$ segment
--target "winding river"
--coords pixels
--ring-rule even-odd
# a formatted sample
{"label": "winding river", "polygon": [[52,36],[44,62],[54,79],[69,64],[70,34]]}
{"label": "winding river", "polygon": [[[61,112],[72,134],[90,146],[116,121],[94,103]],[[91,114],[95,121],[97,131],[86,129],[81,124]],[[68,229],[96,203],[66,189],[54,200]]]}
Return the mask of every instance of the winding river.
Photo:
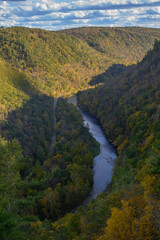
{"label": "winding river", "polygon": [[[94,117],[87,113],[79,109],[80,110],[83,117],[85,126],[89,127],[89,131],[96,140],[100,145],[100,154],[94,158],[94,169],[93,167],[94,175],[94,181],[93,188],[88,200],[89,202],[89,200],[97,198],[98,195],[105,190],[107,186],[110,182],[112,177],[112,173],[114,162],[117,156],[116,151],[112,144],[107,140],[106,136],[99,123]],[[69,99],[68,102],[72,103],[77,106],[75,99]]]}
{"label": "winding river", "polygon": [[100,145],[100,154],[94,158],[94,169],[93,167],[94,175],[94,182],[92,191],[91,195],[91,199],[96,199],[99,194],[105,190],[107,186],[110,182],[112,177],[112,173],[114,162],[116,158],[117,157],[115,148],[111,144],[107,139],[105,134],[98,122],[95,118],[88,114],[82,111],[81,111],[84,121],[85,127],[86,125],[89,129],[89,130],[92,135]]}

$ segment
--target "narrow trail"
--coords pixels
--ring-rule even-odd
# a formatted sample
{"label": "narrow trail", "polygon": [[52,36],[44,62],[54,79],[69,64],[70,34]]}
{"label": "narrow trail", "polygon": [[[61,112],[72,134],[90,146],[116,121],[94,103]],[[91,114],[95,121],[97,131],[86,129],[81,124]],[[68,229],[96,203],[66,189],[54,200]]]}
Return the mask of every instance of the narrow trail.
{"label": "narrow trail", "polygon": [[53,146],[56,140],[56,109],[57,99],[58,98],[54,99],[53,106],[53,134],[50,148],[50,152],[53,152]]}

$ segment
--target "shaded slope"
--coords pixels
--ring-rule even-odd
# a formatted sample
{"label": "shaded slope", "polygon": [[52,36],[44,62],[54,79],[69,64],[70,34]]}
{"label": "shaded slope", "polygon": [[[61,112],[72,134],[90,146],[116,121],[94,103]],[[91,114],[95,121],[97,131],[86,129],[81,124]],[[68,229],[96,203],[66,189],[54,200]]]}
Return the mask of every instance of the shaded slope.
{"label": "shaded slope", "polygon": [[[146,106],[153,103],[158,103],[159,99],[159,75],[160,67],[159,60],[160,62],[159,53],[159,42],[156,41],[153,51],[149,51],[146,57],[139,64],[132,67],[127,71],[124,72],[120,77],[114,78],[110,81],[108,81],[105,85],[94,90],[89,90],[86,92],[82,92],[79,96],[80,103],[95,114],[102,120],[104,126],[107,130],[107,133],[112,136],[112,132],[114,132],[113,136],[118,136],[122,131],[124,134],[124,125],[126,121],[124,116],[127,116],[139,110],[143,110],[145,105]],[[116,132],[113,120],[118,121],[118,130]]]}
{"label": "shaded slope", "polygon": [[74,239],[117,240],[122,239],[126,240],[131,239],[145,239],[156,240],[160,238],[160,203],[159,199],[160,193],[160,130],[160,83],[159,79],[160,67],[160,42],[156,41],[153,50],[148,52],[147,56],[138,65],[133,67],[118,78],[112,80],[104,85],[93,90],[89,90],[78,94],[78,99],[82,108],[99,118],[104,129],[109,137],[114,141],[117,146],[119,155],[116,162],[113,179],[107,193],[101,194],[99,198],[89,204],[86,209],[80,208],[73,214],[67,214],[64,218],[60,219],[51,226],[53,232],[50,232],[42,225],[51,238],[59,239]]}
{"label": "shaded slope", "polygon": [[[7,64],[4,60],[0,59],[0,122],[1,136],[11,140],[17,138],[22,147],[24,155],[30,155],[34,159],[42,159],[46,157],[48,153],[51,140],[52,124],[52,112],[53,98],[42,94],[35,88],[32,80],[26,73],[19,70],[14,67],[11,67],[8,62]],[[42,155],[39,157],[40,153]]]}
{"label": "shaded slope", "polygon": [[85,42],[73,36],[69,36],[62,33],[56,33],[38,29],[31,29],[15,27],[15,28],[0,29],[0,38],[1,42],[0,51],[0,56],[13,65],[29,74],[34,79],[36,88],[48,94],[56,95],[57,94],[62,95],[67,93],[76,91],[76,89],[87,86],[87,83],[96,72],[103,71],[108,63],[101,54],[92,48]]}
{"label": "shaded slope", "polygon": [[[53,97],[44,94],[36,88],[35,79],[31,79],[26,72],[14,67],[2,60],[0,61],[0,84],[1,88],[0,92],[1,104],[0,129],[0,137],[1,145],[4,141],[6,146],[4,150],[2,146],[0,166],[1,166],[1,173],[6,168],[2,176],[0,204],[0,213],[1,221],[5,224],[7,220],[5,217],[10,212],[16,224],[12,224],[15,232],[20,228],[18,222],[22,220],[21,226],[27,231],[28,237],[31,231],[30,222],[34,219],[50,219],[54,220],[63,215],[84,201],[91,189],[92,183],[92,168],[94,155],[98,153],[98,148],[97,144],[84,126],[82,117],[78,110],[63,100],[58,100],[57,124],[56,131],[57,139],[54,145],[53,151],[49,153],[50,144],[53,131]],[[6,186],[6,178],[10,179],[14,178],[14,170],[16,170],[18,177],[16,185],[12,191],[8,191],[12,186]],[[19,152],[15,153],[13,159],[12,154],[12,143],[15,144],[15,148],[19,148]],[[15,155],[18,154],[16,166],[9,163],[17,156]],[[10,229],[6,230],[4,226],[4,233],[7,237],[11,233]],[[14,192],[14,198],[7,202],[6,198],[8,199]],[[9,204],[13,206],[12,210],[8,209]],[[9,141],[2,139],[1,136]],[[4,165],[5,159],[8,159]],[[2,214],[4,210],[6,214]],[[7,204],[4,204],[6,200]]]}
{"label": "shaded slope", "polygon": [[[111,216],[112,207],[123,208],[125,204],[121,204],[121,200],[127,201],[135,207],[140,206],[140,211],[135,214],[136,218],[134,222],[138,222],[145,217],[143,230],[147,228],[152,240],[159,239],[159,219],[156,214],[159,216],[159,157],[160,147],[159,143],[160,135],[160,106],[159,80],[160,66],[159,60],[160,52],[159,42],[155,43],[154,50],[149,52],[142,62],[130,69],[118,78],[114,78],[102,87],[79,94],[79,100],[82,107],[99,118],[106,132],[118,147],[119,157],[116,163],[114,175],[110,189],[110,195],[108,196],[102,194],[97,201],[91,203],[86,210],[80,208],[74,215],[68,214],[56,223],[41,220],[45,218],[55,219],[74,207],[84,199],[89,191],[92,180],[86,173],[92,171],[86,166],[83,170],[84,161],[91,167],[93,158],[88,152],[88,146],[86,146],[86,136],[88,136],[88,144],[93,144],[86,130],[82,127],[83,123],[77,111],[61,100],[58,112],[57,139],[54,155],[49,155],[47,159],[52,129],[52,109],[53,99],[41,93],[53,94],[69,92],[73,92],[82,87],[81,83],[87,83],[91,76],[101,70],[93,67],[97,65],[105,67],[101,53],[79,40],[83,47],[79,50],[79,57],[85,46],[90,49],[85,59],[86,51],[83,57],[83,61],[79,60],[75,61],[75,57],[68,56],[60,66],[60,50],[53,50],[54,55],[46,54],[52,45],[54,34],[61,42],[61,49],[65,43],[62,37],[67,38],[65,34],[51,33],[41,30],[33,30],[17,28],[2,30],[6,38],[0,55],[20,70],[10,66],[2,60],[0,77],[2,110],[7,112],[1,117],[7,121],[3,122],[3,136],[10,139],[16,137],[21,144],[26,157],[21,160],[21,175],[24,179],[27,175],[27,181],[21,183],[22,190],[18,184],[15,194],[18,198],[18,206],[14,213],[22,216],[23,220],[21,225],[26,230],[29,239],[47,239],[51,238],[60,239],[91,239],[94,234],[100,235],[100,229],[105,226],[105,220]],[[90,69],[88,60],[95,55],[88,54],[96,52],[98,57],[93,59],[94,63]],[[30,36],[30,42],[24,46],[21,53],[21,43]],[[67,37],[74,44],[77,38]],[[56,73],[57,81],[52,74],[52,63],[53,59],[53,73]],[[40,47],[40,55],[35,55]],[[113,63],[114,58],[110,57],[110,63]],[[74,140],[78,140],[76,148]],[[86,156],[81,158],[85,150]],[[8,52],[11,48],[11,58]],[[91,145],[91,151],[96,148]],[[89,178],[89,185],[85,182]],[[67,168],[68,163],[73,165]],[[129,236],[126,240],[133,239]],[[48,33],[51,35],[48,40]],[[35,36],[31,36],[31,31]],[[45,44],[49,40],[49,45]],[[75,45],[75,49],[80,45]],[[154,215],[154,219],[149,217]]]}

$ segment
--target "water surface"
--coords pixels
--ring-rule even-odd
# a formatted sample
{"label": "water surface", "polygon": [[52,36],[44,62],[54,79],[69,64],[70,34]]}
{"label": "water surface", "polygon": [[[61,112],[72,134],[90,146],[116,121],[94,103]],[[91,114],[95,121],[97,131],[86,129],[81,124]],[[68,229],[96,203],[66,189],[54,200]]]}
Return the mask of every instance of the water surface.
{"label": "water surface", "polygon": [[93,167],[94,175],[94,182],[92,191],[91,195],[93,196],[90,198],[95,198],[102,192],[106,189],[108,183],[111,181],[114,162],[117,156],[116,151],[112,144],[107,140],[106,136],[99,123],[95,118],[88,114],[82,111],[81,112],[83,116],[84,122],[84,123],[89,129],[89,131],[96,140],[100,145],[100,154],[94,158],[94,169]]}
{"label": "water surface", "polygon": [[[100,193],[104,191],[109,183],[110,183],[112,176],[114,162],[117,156],[116,151],[113,145],[108,141],[106,136],[104,132],[96,118],[78,108],[80,110],[84,120],[84,125],[88,127],[89,131],[96,140],[100,145],[100,154],[94,158],[94,165],[93,169],[94,175],[94,181],[93,188],[91,194],[86,201],[87,204],[91,199],[95,199]],[[68,102],[73,104],[77,107],[77,101],[76,97],[74,97],[69,99],[68,98]]]}

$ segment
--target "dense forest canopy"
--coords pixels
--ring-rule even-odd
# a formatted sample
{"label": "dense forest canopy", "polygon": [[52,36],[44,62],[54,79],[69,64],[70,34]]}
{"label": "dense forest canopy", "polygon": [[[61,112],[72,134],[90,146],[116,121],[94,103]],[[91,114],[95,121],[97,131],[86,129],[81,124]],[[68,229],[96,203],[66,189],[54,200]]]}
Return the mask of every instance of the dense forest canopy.
{"label": "dense forest canopy", "polygon": [[114,63],[119,64],[129,65],[141,60],[147,51],[151,48],[155,38],[160,39],[160,29],[132,28],[86,28],[74,29],[57,32],[51,32],[39,29],[31,29],[20,27],[13,27],[11,28],[0,28],[0,57],[7,61],[13,66],[24,72],[31,78],[35,88],[41,92],[47,94],[57,97],[71,94],[88,87],[88,82],[96,75],[103,72]]}
{"label": "dense forest canopy", "polygon": [[79,38],[88,43],[88,45],[97,50],[98,52],[103,53],[108,56],[109,59],[112,59],[112,64],[114,59],[116,63],[123,63],[128,65],[132,62],[136,63],[141,60],[146,52],[146,49],[149,49],[151,45],[154,42],[155,38],[159,39],[159,29],[154,29],[134,27],[123,27],[119,28],[113,27],[114,28],[107,27],[109,28],[103,27],[81,27],[83,28],[70,29],[59,31],[71,36],[75,36]]}
{"label": "dense forest canopy", "polygon": [[[30,29],[18,27],[0,29],[0,173],[0,227],[1,239],[55,239],[59,240],[76,239],[125,239],[139,239],[156,240],[160,238],[160,181],[160,146],[159,142],[160,136],[160,42],[155,39],[160,39],[160,29],[133,28],[87,28],[73,29],[56,32],[51,32],[39,29]],[[78,109],[63,98],[78,92],[78,100],[80,107],[98,118],[107,135],[117,147],[118,157],[115,164],[113,177],[106,193],[102,194],[85,208],[79,206],[86,198],[91,190],[93,181],[93,160],[99,151],[99,146],[83,124],[83,119]],[[56,137],[54,145],[51,148],[51,140],[54,133]],[[56,127],[54,130],[54,118],[53,114],[56,114]],[[54,108],[55,98],[58,98],[55,113]],[[103,85],[94,86],[95,84],[104,82]]]}
{"label": "dense forest canopy", "polygon": [[[107,135],[115,144],[118,148],[119,155],[116,161],[113,178],[111,184],[112,193],[117,192],[122,195],[118,206],[110,206],[111,216],[107,221],[107,226],[104,230],[104,235],[98,239],[135,239],[159,239],[160,235],[160,213],[159,209],[160,203],[159,199],[160,195],[160,146],[159,142],[160,136],[160,80],[159,76],[160,70],[160,43],[156,40],[152,51],[150,50],[142,61],[131,69],[130,69],[119,77],[113,79],[107,82],[105,86],[79,93],[78,97],[80,105],[99,119]],[[130,230],[127,224],[132,225]],[[119,223],[119,218],[123,219]],[[124,225],[126,233],[124,235]]]}

